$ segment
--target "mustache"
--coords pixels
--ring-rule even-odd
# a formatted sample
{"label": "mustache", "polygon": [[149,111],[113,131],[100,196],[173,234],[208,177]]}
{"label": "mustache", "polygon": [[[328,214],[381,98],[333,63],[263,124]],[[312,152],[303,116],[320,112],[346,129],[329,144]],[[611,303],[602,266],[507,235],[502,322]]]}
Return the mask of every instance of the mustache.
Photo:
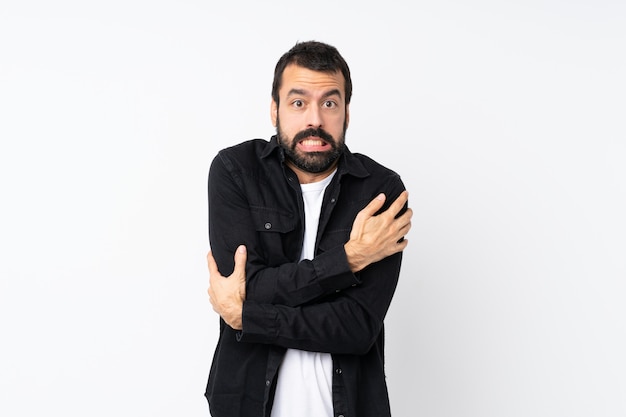
{"label": "mustache", "polygon": [[305,130],[300,132],[295,135],[293,139],[294,143],[294,147],[296,142],[311,136],[319,137],[328,142],[334,145],[335,141],[333,136],[321,128],[309,128]]}

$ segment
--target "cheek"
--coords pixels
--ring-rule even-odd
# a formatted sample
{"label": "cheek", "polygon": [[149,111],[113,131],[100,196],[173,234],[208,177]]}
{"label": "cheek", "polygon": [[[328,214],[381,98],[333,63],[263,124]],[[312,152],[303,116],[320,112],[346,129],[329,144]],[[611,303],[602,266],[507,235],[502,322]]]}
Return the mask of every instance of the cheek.
{"label": "cheek", "polygon": [[342,133],[347,125],[347,119],[341,115],[333,119],[331,123],[328,127],[328,129],[332,130],[334,134],[341,133]]}
{"label": "cheek", "polygon": [[278,124],[283,132],[291,134],[297,132],[300,126],[298,118],[292,115],[280,113],[279,115]]}

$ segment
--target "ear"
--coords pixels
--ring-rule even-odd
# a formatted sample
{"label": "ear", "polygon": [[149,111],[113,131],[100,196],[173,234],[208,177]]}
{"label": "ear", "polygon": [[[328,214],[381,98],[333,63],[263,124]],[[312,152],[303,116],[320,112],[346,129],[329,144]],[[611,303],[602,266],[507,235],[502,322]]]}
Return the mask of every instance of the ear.
{"label": "ear", "polygon": [[277,126],[278,114],[278,104],[272,98],[271,103],[271,109],[270,114],[271,112],[271,118],[273,126],[275,127]]}

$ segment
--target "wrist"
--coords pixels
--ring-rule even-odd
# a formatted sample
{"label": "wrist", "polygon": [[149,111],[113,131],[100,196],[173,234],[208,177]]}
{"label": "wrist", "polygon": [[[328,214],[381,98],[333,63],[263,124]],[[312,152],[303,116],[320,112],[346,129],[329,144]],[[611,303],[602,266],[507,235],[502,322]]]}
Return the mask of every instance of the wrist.
{"label": "wrist", "polygon": [[231,327],[236,330],[242,330],[243,300],[233,300],[227,308],[223,311],[222,317],[226,323]]}
{"label": "wrist", "polygon": [[239,310],[232,310],[228,316],[228,322],[225,317],[225,319],[226,323],[231,327],[236,330],[242,330],[242,309],[237,309]]}
{"label": "wrist", "polygon": [[351,271],[355,273],[361,270],[367,266],[367,260],[362,256],[362,252],[356,245],[350,241],[349,241],[344,245],[344,249],[346,254],[347,261]]}

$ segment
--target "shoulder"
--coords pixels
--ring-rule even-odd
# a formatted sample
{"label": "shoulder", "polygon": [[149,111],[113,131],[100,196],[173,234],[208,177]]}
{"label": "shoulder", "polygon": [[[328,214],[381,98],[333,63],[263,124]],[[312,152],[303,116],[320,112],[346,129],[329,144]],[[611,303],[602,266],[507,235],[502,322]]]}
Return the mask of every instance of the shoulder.
{"label": "shoulder", "polygon": [[210,165],[209,173],[209,177],[217,180],[229,177],[241,182],[251,183],[267,182],[269,178],[275,177],[280,172],[280,166],[279,149],[274,139],[269,140],[261,139],[251,139],[220,150],[214,158]]}
{"label": "shoulder", "polygon": [[365,170],[369,176],[379,177],[382,176],[389,178],[389,177],[400,178],[399,174],[394,170],[382,164],[366,154],[348,152],[347,159],[349,166],[361,168]]}
{"label": "shoulder", "polygon": [[257,138],[244,141],[234,145],[222,149],[218,152],[218,156],[238,155],[245,154],[259,154],[269,145],[269,141],[262,139]]}
{"label": "shoulder", "polygon": [[401,177],[396,171],[386,166],[366,155],[357,153],[350,153],[346,155],[345,164],[346,169],[341,180],[345,187],[354,198],[359,196],[368,201],[372,199],[378,193],[384,193],[393,200],[406,188]]}
{"label": "shoulder", "polygon": [[212,164],[222,164],[228,169],[234,169],[239,168],[243,169],[258,165],[265,155],[271,152],[271,142],[264,139],[252,139],[244,141],[232,146],[221,149],[215,157]]}

